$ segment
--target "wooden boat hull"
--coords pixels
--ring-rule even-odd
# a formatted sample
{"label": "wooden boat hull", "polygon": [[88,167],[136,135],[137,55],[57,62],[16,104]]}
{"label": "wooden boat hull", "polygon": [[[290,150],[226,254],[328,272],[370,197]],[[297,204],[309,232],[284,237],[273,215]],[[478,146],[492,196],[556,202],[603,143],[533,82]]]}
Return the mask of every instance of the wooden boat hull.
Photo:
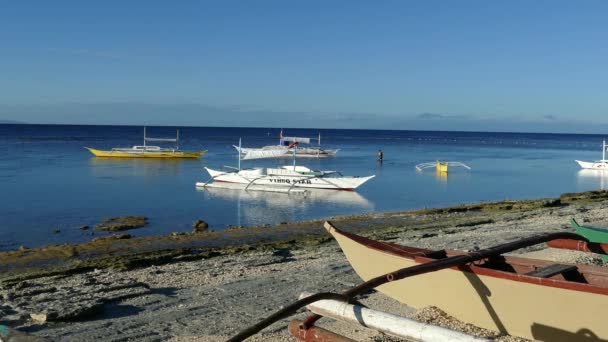
{"label": "wooden boat hull", "polygon": [[84,147],[97,157],[116,158],[199,158],[207,152],[205,151],[186,151],[164,152],[145,151],[139,152],[109,151],[103,150],[98,150],[92,148]]}
{"label": "wooden boat hull", "polygon": [[[571,224],[575,229],[576,233],[586,238],[592,242],[604,243],[604,244],[608,243],[608,230],[604,229],[591,227],[581,226],[577,223],[575,219],[571,219]],[[602,255],[602,258],[608,262],[608,255]]]}
{"label": "wooden boat hull", "polygon": [[[516,336],[545,341],[597,341],[608,338],[608,326],[605,322],[602,313],[608,304],[608,292],[606,288],[593,285],[562,280],[555,278],[538,278],[520,273],[501,271],[479,266],[472,265],[467,267],[447,269],[387,283],[377,288],[380,292],[415,308],[437,306],[449,314],[467,323]],[[357,274],[365,281],[399,269],[435,260],[425,256],[426,250],[373,241],[332,228],[328,228],[341,247]],[[520,270],[528,268],[530,271],[552,263],[547,261],[510,257],[503,257]],[[578,266],[589,277],[605,275],[606,270],[600,267]]]}

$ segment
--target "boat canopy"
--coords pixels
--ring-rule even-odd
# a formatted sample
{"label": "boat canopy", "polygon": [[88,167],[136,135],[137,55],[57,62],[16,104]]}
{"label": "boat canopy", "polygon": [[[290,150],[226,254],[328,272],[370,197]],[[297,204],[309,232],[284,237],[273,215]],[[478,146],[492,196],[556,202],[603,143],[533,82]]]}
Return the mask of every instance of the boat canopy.
{"label": "boat canopy", "polygon": [[254,159],[271,158],[275,158],[283,155],[289,152],[286,150],[280,149],[282,150],[247,150],[247,152],[243,155],[241,159],[244,160]]}
{"label": "boat canopy", "polygon": [[176,138],[155,138],[145,137],[145,140],[148,141],[165,142],[176,142],[179,140]]}
{"label": "boat canopy", "polygon": [[290,142],[294,142],[306,144],[310,144],[311,138],[301,137],[282,137],[283,141]]}

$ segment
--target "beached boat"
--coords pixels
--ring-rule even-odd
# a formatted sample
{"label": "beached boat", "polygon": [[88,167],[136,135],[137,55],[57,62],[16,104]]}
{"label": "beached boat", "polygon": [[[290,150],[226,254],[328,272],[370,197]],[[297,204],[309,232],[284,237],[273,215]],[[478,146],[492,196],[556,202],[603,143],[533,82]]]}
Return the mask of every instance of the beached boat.
{"label": "beached boat", "polygon": [[[573,228],[575,229],[576,233],[588,239],[589,241],[601,243],[608,243],[608,229],[599,228],[583,226],[579,225],[577,221],[573,217],[570,222]],[[608,262],[608,255],[602,255],[602,258]]]}
{"label": "beached boat", "polygon": [[[352,303],[357,297],[376,290],[415,308],[435,306],[461,321],[514,336],[543,341],[608,341],[608,328],[601,314],[608,303],[608,268],[596,266],[552,263],[554,262],[504,255],[517,250],[545,243],[550,247],[608,255],[608,244],[594,243],[577,234],[569,232],[549,232],[523,238],[484,249],[467,252],[444,250],[429,250],[373,240],[340,230],[327,221],[324,226],[336,239],[356,273],[366,281],[341,292],[324,292],[303,295],[298,301],[284,306],[264,319],[243,329],[227,341],[232,342],[242,341],[278,321],[294,314],[301,308],[310,304],[330,300]],[[315,326],[315,322],[323,316],[338,317],[363,324],[388,333],[420,339],[425,334],[424,341],[448,340],[469,341],[476,339],[460,335],[447,338],[438,338],[443,332],[431,327],[396,320],[383,314],[369,313],[365,318],[362,309],[323,305],[323,309],[312,313],[303,321],[292,320],[289,329],[292,335],[309,342],[336,341],[351,341],[345,337]]]}
{"label": "beached boat", "polygon": [[[139,146],[135,146],[128,148],[114,148],[111,150],[102,150],[86,147],[84,147],[97,157],[126,158],[198,158],[207,152],[205,151],[183,151],[179,149],[179,131],[177,129],[176,138],[152,138],[146,136],[146,129],[144,126],[144,132],[143,145]],[[175,142],[175,148],[162,148],[158,146],[151,146],[146,144],[150,141],[157,142]]]}
{"label": "beached boat", "polygon": [[256,190],[268,189],[268,191],[290,191],[295,188],[300,189],[305,188],[343,190],[353,191],[376,175],[363,177],[355,176],[345,176],[337,171],[317,171],[304,166],[296,166],[296,156],[299,150],[297,141],[292,152],[293,160],[293,165],[274,168],[261,167],[255,168],[241,169],[241,160],[265,158],[272,158],[282,154],[282,151],[262,150],[250,150],[244,155],[239,154],[239,167],[226,170],[217,170],[205,167],[211,178],[206,182],[196,182],[197,187],[217,186],[218,183],[244,184],[244,191],[254,186]]}
{"label": "beached boat", "polygon": [[606,150],[608,146],[605,141],[606,140],[603,140],[602,149],[602,158],[601,160],[597,160],[593,162],[590,162],[575,160],[583,169],[608,170],[608,160],[606,160]]}
{"label": "beached boat", "polygon": [[[454,251],[434,251],[372,240],[340,230],[326,222],[326,229],[334,236],[356,273],[365,281],[386,275],[389,281],[376,288],[382,293],[416,308],[436,306],[458,319],[485,328],[521,337],[545,341],[604,341],[608,339],[608,327],[602,314],[608,304],[608,269],[604,267],[566,264],[557,264],[547,261],[511,256],[496,255],[465,264],[458,265],[453,262],[451,268],[436,268],[435,272],[419,274],[414,277],[390,279],[392,272],[412,266],[420,266],[429,263],[440,264],[444,258],[448,262],[451,257],[480,254],[484,251],[469,253]],[[565,240],[580,245],[587,242]]]}
{"label": "beached boat", "polygon": [[234,145],[232,146],[242,154],[245,154],[252,151],[283,151],[283,153],[277,153],[275,157],[291,157],[291,152],[293,149],[294,143],[303,144],[310,144],[312,140],[317,140],[318,144],[318,147],[306,147],[298,146],[298,150],[297,157],[322,157],[333,156],[340,150],[334,149],[325,150],[320,147],[321,137],[320,132],[318,138],[296,137],[287,137],[283,136],[283,132],[281,129],[279,139],[279,145],[271,145],[258,148],[246,148]]}

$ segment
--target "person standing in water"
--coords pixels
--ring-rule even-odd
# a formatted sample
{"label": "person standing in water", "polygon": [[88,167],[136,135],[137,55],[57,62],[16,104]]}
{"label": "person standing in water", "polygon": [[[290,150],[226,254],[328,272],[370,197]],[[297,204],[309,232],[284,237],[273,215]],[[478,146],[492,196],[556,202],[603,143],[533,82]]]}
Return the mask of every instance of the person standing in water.
{"label": "person standing in water", "polygon": [[382,150],[379,150],[378,153],[378,161],[382,162],[381,161],[383,160],[383,154]]}

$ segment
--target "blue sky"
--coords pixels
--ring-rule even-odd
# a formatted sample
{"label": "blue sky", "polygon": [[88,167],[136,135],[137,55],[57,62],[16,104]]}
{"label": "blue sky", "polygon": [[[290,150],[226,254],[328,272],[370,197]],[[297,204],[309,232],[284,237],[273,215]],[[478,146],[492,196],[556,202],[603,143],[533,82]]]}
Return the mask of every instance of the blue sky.
{"label": "blue sky", "polygon": [[287,127],[420,129],[600,133],[608,129],[608,44],[607,1],[261,1],[97,1],[0,2],[0,120],[46,123]]}

